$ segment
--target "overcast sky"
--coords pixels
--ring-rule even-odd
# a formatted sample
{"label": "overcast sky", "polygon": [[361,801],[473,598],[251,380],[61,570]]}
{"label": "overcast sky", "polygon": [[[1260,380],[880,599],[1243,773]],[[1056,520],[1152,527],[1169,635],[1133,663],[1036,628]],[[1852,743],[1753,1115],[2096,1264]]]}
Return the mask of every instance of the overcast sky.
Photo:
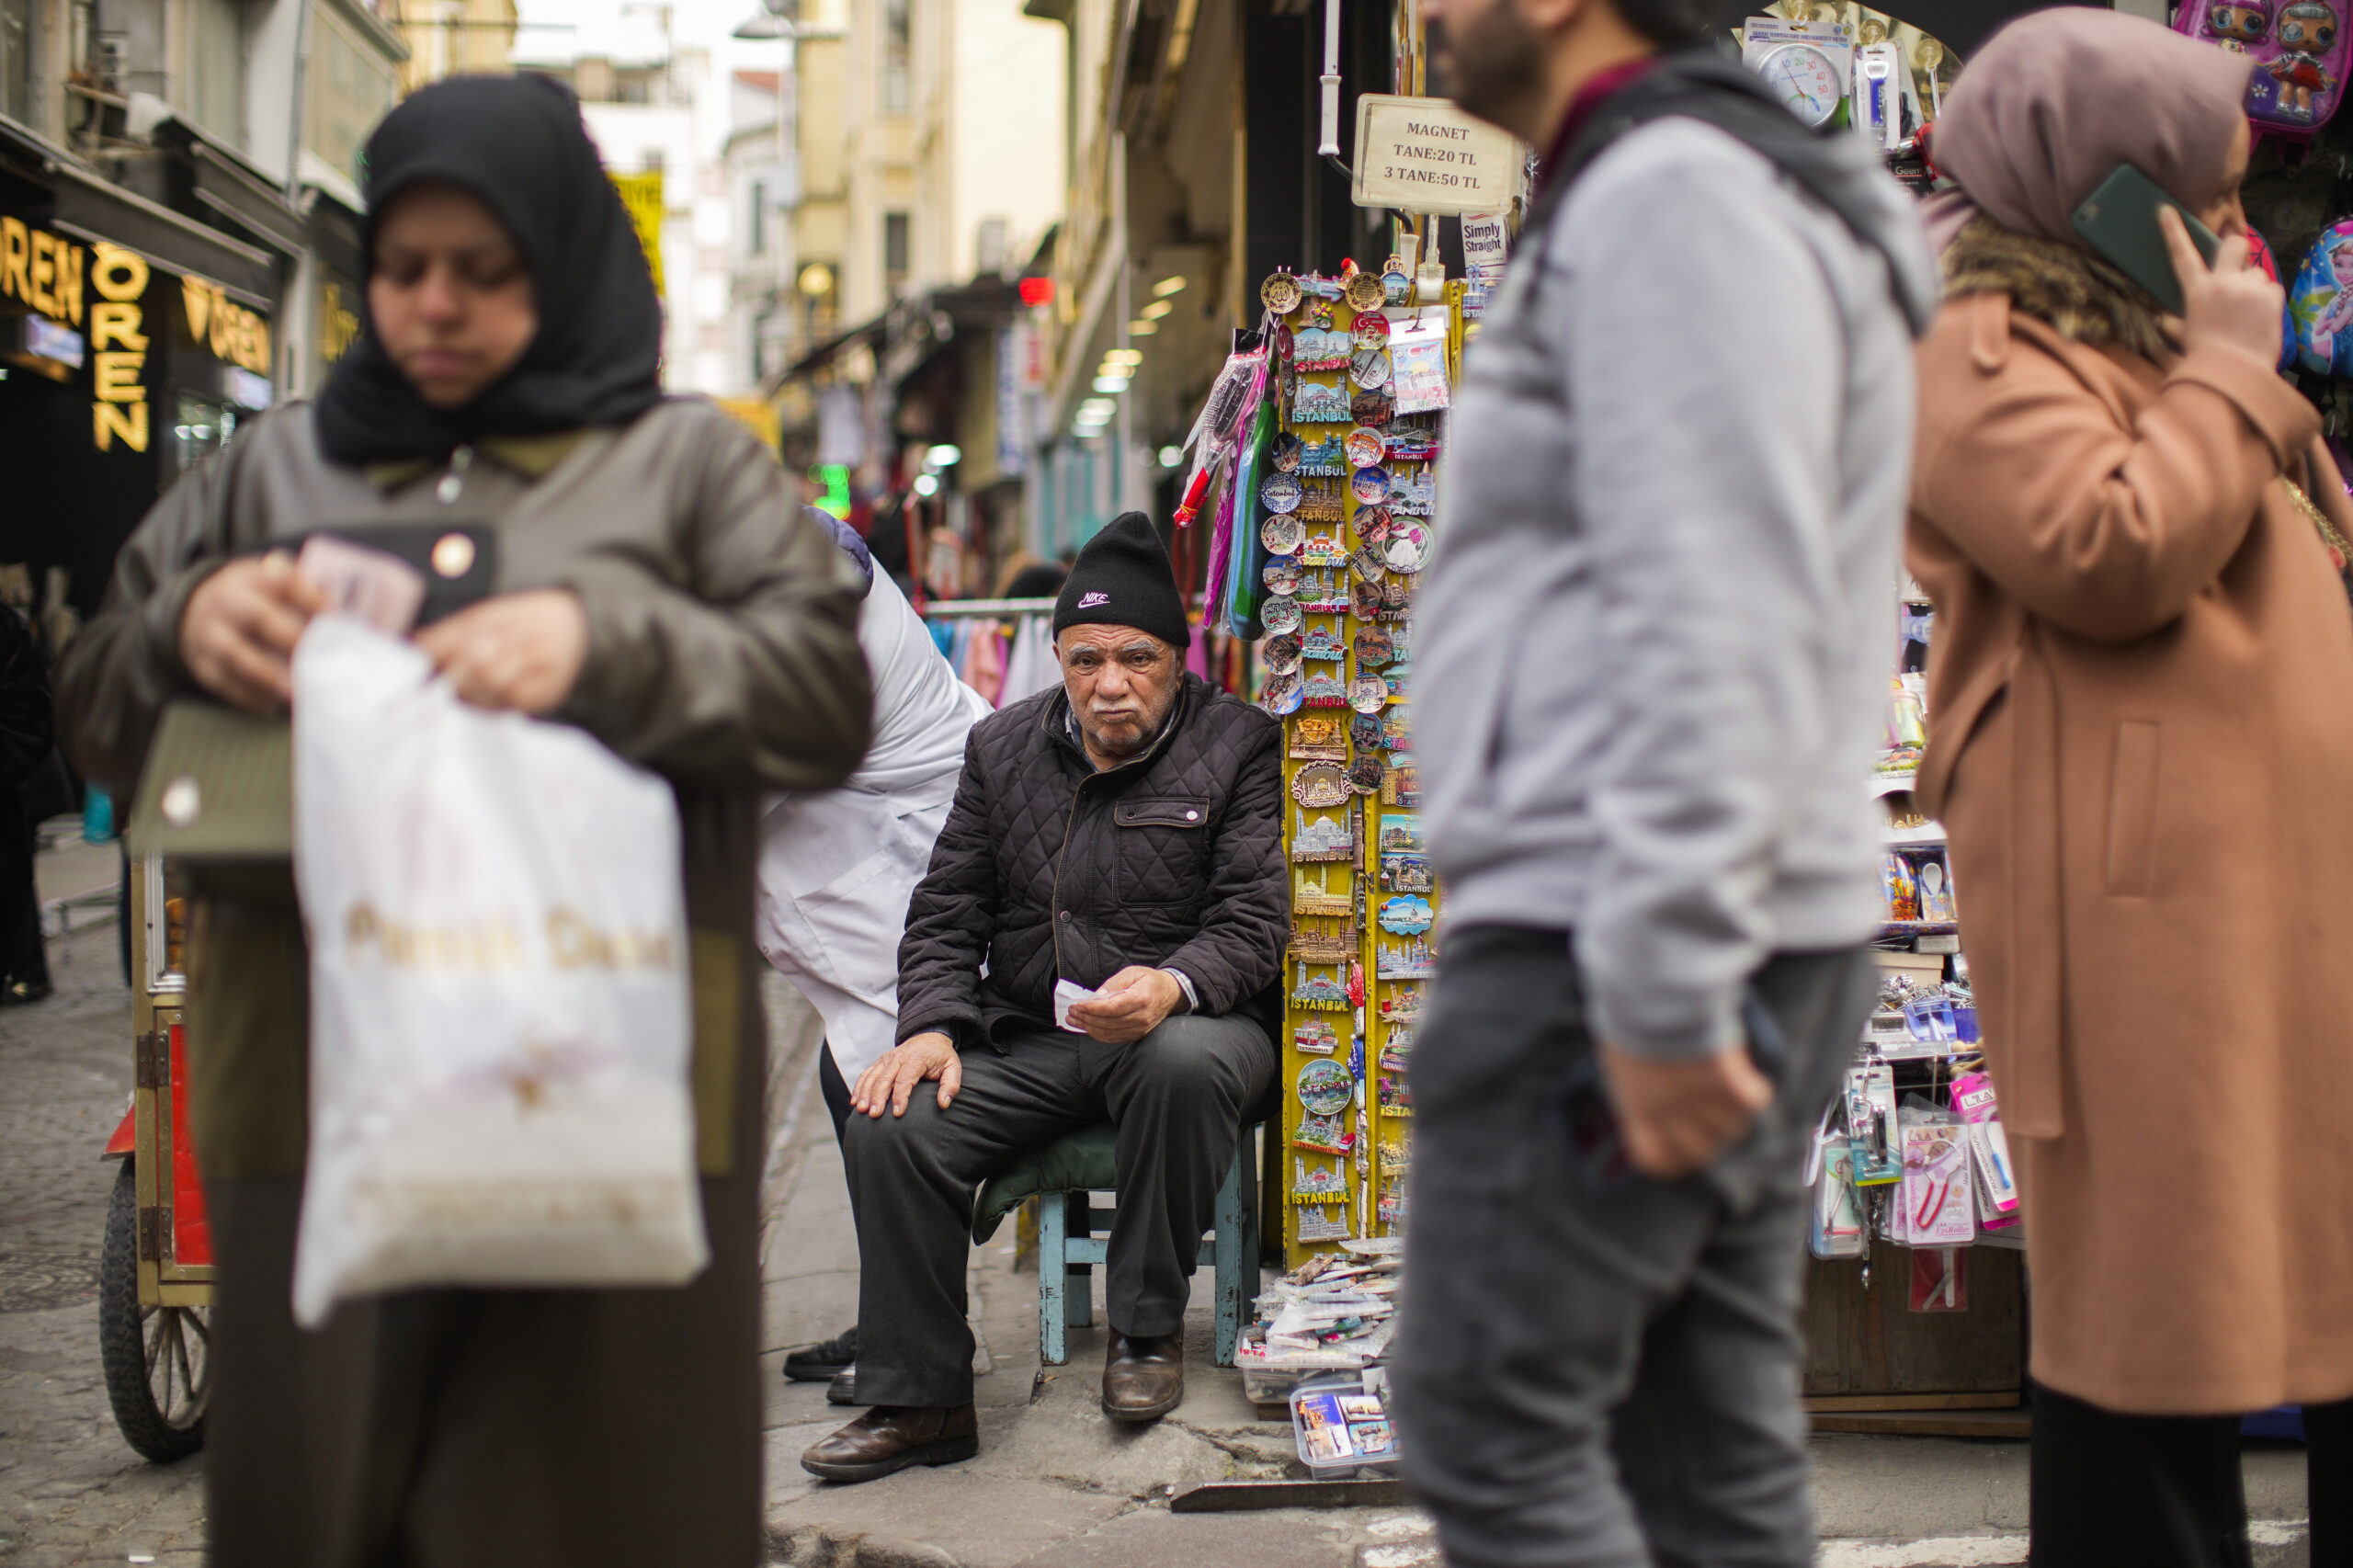
{"label": "overcast sky", "polygon": [[[634,0],[517,0],[522,26],[516,41],[516,57],[520,61],[571,58],[578,54],[602,54],[616,58],[642,57],[658,52],[661,12],[668,10],[673,46],[703,48],[713,59],[713,83],[724,82],[726,72],[737,69],[776,71],[787,62],[790,45],[782,41],[747,41],[732,39],[732,30],[759,9],[759,0],[676,0],[665,6]],[[704,117],[714,156],[726,131],[723,97],[717,113]],[[533,23],[567,24],[563,27],[533,27]]]}

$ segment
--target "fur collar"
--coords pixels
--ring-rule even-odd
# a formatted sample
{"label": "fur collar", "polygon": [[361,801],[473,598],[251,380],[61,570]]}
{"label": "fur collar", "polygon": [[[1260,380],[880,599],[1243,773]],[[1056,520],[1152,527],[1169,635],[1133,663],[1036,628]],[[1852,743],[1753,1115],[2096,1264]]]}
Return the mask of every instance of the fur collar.
{"label": "fur collar", "polygon": [[1982,212],[1969,222],[1942,256],[1946,300],[1984,293],[2007,294],[2015,311],[2047,324],[2063,336],[2092,347],[2112,347],[2155,360],[2173,349],[2159,324],[2161,308],[2153,297],[2109,263],[2076,246],[2012,231]]}

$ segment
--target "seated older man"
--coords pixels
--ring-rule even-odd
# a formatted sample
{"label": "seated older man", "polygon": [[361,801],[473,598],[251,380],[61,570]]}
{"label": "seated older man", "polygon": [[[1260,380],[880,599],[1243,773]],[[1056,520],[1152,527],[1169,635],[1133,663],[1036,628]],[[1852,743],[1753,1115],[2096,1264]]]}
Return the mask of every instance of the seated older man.
{"label": "seated older man", "polygon": [[[1148,517],[1130,512],[1112,522],[1082,551],[1058,598],[1052,628],[1064,681],[974,725],[955,799],[926,877],[913,894],[900,955],[898,1044],[855,1085],[846,1154],[862,1258],[857,1389],[875,1408],[804,1452],[803,1468],[824,1479],[856,1482],[977,1452],[964,1281],[976,1187],[1023,1149],[1107,1118],[1117,1127],[1119,1211],[1108,1242],[1108,1346],[1101,1402],[1113,1420],[1151,1421],[1182,1399],[1182,1325],[1190,1277],[1245,1114],[1272,1081],[1288,905],[1277,722],[1182,670],[1190,634],[1168,560]],[[1056,1026],[1056,989],[1064,980],[1094,993]]]}

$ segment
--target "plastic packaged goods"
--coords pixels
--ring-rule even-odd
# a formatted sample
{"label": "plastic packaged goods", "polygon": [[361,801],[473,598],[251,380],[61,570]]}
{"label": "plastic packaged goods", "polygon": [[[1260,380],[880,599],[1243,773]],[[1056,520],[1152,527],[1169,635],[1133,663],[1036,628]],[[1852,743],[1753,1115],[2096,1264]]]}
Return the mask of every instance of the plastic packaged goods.
{"label": "plastic packaged goods", "polygon": [[315,1328],[339,1299],[421,1286],[602,1287],[680,1285],[706,1264],[689,1081],[690,1014],[677,812],[671,788],[574,727],[465,706],[414,646],[339,614],[314,619],[293,656],[295,877],[311,942],[310,1145],[293,1274],[296,1321]]}
{"label": "plastic packaged goods", "polygon": [[1385,1375],[1377,1369],[1302,1379],[1289,1395],[1296,1449],[1302,1462],[1320,1476],[1372,1468],[1385,1471],[1399,1457],[1397,1433],[1388,1410]]}

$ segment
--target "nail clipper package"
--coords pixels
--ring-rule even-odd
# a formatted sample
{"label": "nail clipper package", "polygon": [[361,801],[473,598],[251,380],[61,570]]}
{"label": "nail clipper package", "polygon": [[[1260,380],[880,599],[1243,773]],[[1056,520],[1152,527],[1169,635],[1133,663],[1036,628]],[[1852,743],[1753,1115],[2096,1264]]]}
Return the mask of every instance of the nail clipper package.
{"label": "nail clipper package", "polygon": [[1915,1100],[1902,1110],[1899,1128],[1902,1176],[1896,1197],[1897,1219],[1892,1233],[1894,1240],[1913,1246],[1939,1248],[1967,1245],[1976,1239],[1975,1199],[1968,1127],[1956,1117]]}
{"label": "nail clipper package", "polygon": [[1953,1081],[1952,1106],[1969,1128],[1971,1148],[1978,1177],[1982,1208],[1987,1212],[1986,1229],[2002,1229],[2016,1224],[2019,1204],[2014,1171],[1994,1086],[1987,1074],[1982,1072],[1961,1074]]}
{"label": "nail clipper package", "polygon": [[1881,1186],[1896,1182],[1902,1175],[1901,1156],[1896,1146],[1897,1111],[1893,1069],[1881,1061],[1850,1066],[1845,1075],[1844,1100],[1852,1154],[1853,1182],[1858,1187]]}
{"label": "nail clipper package", "polygon": [[1823,1260],[1862,1257],[1868,1250],[1868,1237],[1859,1199],[1853,1183],[1853,1150],[1846,1134],[1824,1128],[1816,1132],[1810,1251]]}

